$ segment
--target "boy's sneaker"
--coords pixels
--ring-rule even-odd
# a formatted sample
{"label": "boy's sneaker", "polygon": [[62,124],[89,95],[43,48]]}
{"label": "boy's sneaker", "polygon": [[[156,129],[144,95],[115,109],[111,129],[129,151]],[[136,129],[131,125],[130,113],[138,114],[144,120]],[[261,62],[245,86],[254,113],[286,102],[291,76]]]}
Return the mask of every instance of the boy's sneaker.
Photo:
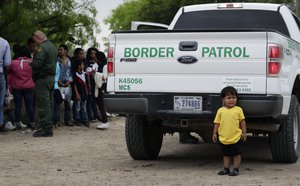
{"label": "boy's sneaker", "polygon": [[100,130],[104,130],[109,128],[109,123],[107,122],[105,123],[98,124],[96,128]]}
{"label": "boy's sneaker", "polygon": [[219,171],[218,174],[219,175],[229,175],[230,173],[230,169],[229,168],[225,168],[224,166],[223,170]]}
{"label": "boy's sneaker", "polygon": [[25,125],[21,122],[16,122],[15,125],[17,130],[23,129],[27,127],[27,125]]}
{"label": "boy's sneaker", "polygon": [[20,121],[20,125],[22,129],[27,127],[27,125],[26,125],[21,122]]}
{"label": "boy's sneaker", "polygon": [[5,125],[5,129],[8,130],[15,130],[16,128],[9,120]]}
{"label": "boy's sneaker", "polygon": [[229,173],[229,176],[238,176],[239,174],[239,169],[235,168]]}

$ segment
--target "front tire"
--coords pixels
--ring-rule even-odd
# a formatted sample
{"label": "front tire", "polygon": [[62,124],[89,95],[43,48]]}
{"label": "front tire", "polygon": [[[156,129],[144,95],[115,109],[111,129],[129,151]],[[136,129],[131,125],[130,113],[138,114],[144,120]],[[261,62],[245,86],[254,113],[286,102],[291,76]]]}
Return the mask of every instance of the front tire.
{"label": "front tire", "polygon": [[282,119],[281,124],[279,131],[276,132],[271,134],[270,137],[271,150],[272,156],[274,161],[279,162],[292,163],[296,162],[299,156],[299,122],[300,118],[299,111],[299,104],[296,96],[292,95],[288,114],[286,118]]}
{"label": "front tire", "polygon": [[161,121],[156,120],[150,121],[144,116],[138,115],[128,115],[126,118],[125,133],[127,148],[130,155],[133,159],[138,160],[151,160],[157,158],[161,148],[163,139],[163,133],[162,128]]}

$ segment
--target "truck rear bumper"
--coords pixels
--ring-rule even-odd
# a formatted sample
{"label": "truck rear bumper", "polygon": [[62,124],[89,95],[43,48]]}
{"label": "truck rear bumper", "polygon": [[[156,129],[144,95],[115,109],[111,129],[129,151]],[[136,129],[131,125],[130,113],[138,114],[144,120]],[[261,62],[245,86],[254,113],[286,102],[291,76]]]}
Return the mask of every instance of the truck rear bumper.
{"label": "truck rear bumper", "polygon": [[[105,96],[104,101],[107,111],[113,113],[138,114],[161,117],[194,119],[199,118],[207,118],[214,117],[217,111],[222,105],[221,99],[218,94],[201,94],[203,101],[202,111],[192,110],[193,111],[181,110],[174,110],[173,107],[174,98],[175,94],[117,94],[109,95],[109,94]],[[270,117],[275,118],[280,116],[282,111],[283,100],[282,96],[276,95],[240,95],[239,98],[238,105],[243,108],[246,117]],[[199,96],[197,93],[197,95],[193,94],[188,96]]]}

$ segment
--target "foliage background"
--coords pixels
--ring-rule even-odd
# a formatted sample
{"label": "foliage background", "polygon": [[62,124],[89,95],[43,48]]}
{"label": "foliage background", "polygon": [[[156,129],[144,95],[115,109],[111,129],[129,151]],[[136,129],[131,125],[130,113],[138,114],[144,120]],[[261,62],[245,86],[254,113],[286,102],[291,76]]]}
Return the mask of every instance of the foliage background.
{"label": "foliage background", "polygon": [[92,45],[97,46],[96,41],[96,34],[100,31],[99,25],[95,19],[97,12],[94,6],[94,0],[50,0],[52,1],[44,0],[0,0],[0,36],[6,39],[11,43],[18,43],[25,44],[29,35],[30,37],[35,30],[43,30],[47,35],[55,44],[66,43],[80,45],[82,46],[89,41]]}
{"label": "foliage background", "polygon": [[[83,47],[87,42],[91,46],[98,47],[96,36],[100,31],[99,24],[96,19],[97,11],[95,7],[95,0],[12,0],[0,0],[0,36],[8,40],[12,45],[16,43],[25,44],[28,37],[36,30],[41,30],[45,32],[49,38],[57,45],[63,43],[73,46],[74,45]],[[109,26],[111,30],[130,30],[131,21],[157,22],[158,23],[169,24],[180,7],[188,5],[197,4],[221,2],[229,2],[225,0],[214,1],[216,0],[124,0],[124,4],[118,6],[105,21]],[[283,3],[288,4],[295,10],[295,2],[292,0],[251,0],[251,2]],[[104,7],[105,1],[101,0]],[[243,2],[250,2],[249,0]]]}

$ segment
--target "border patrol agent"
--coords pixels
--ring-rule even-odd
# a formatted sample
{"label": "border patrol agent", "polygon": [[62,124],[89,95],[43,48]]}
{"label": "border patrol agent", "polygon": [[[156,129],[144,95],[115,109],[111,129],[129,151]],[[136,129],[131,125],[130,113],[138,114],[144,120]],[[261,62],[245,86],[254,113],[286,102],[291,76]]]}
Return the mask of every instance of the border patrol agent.
{"label": "border patrol agent", "polygon": [[33,78],[36,84],[35,91],[35,97],[36,111],[40,119],[40,123],[41,129],[37,131],[33,134],[33,137],[53,137],[53,128],[52,124],[53,118],[53,106],[54,84],[54,79],[56,68],[57,49],[47,38],[45,34],[41,31],[35,31],[32,36],[38,47],[33,57],[33,61],[30,64],[33,70]]}

